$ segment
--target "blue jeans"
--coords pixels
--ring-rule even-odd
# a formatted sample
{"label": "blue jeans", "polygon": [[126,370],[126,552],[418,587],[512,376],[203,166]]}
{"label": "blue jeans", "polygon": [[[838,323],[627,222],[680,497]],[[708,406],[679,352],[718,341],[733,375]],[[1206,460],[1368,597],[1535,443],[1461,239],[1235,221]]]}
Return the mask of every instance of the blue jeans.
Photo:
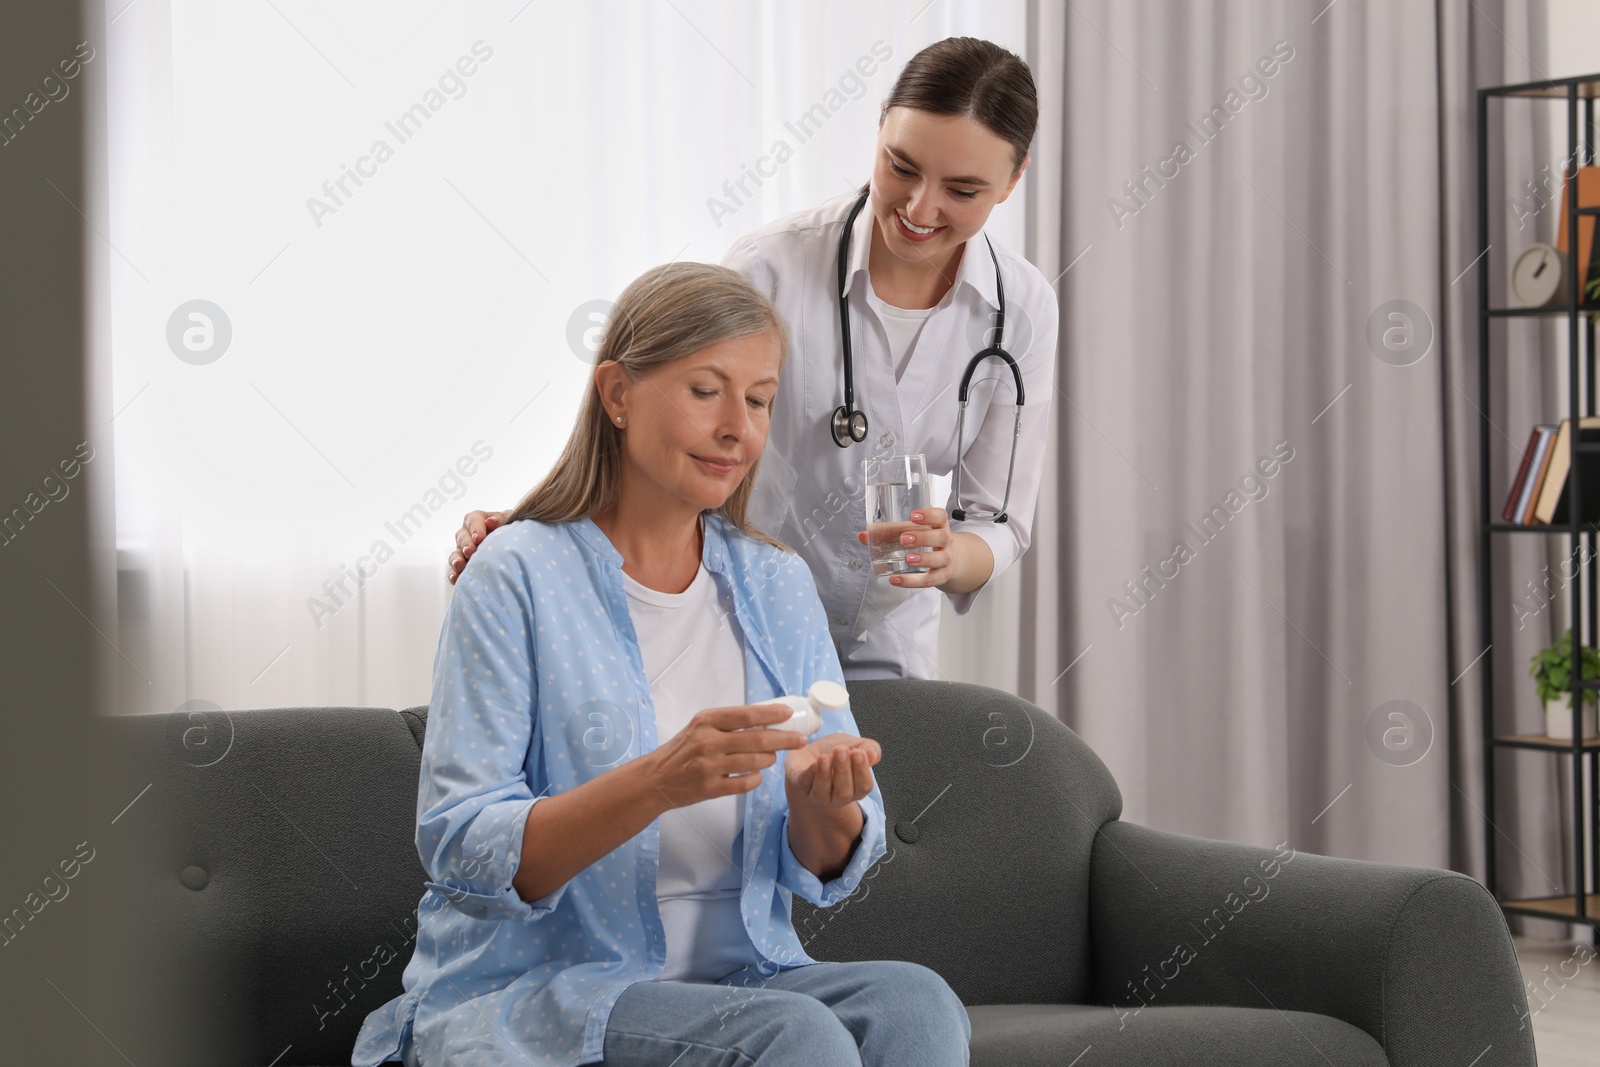
{"label": "blue jeans", "polygon": [[758,1062],[768,1067],[966,1067],[971,1029],[966,1010],[941,977],[922,965],[893,961],[819,963],[782,971],[769,977],[749,967],[715,983],[639,982],[624,990],[609,1015],[602,1067],[742,1067]]}

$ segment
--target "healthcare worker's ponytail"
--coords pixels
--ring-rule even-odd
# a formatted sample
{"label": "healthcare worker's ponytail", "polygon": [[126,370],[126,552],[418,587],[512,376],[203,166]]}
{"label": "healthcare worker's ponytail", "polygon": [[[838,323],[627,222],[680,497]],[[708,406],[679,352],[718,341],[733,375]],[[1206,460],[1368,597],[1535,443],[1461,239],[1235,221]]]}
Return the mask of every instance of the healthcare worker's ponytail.
{"label": "healthcare worker's ponytail", "polygon": [[1014,171],[1022,166],[1038,124],[1038,104],[1035,84],[1028,64],[1013,53],[989,41],[968,37],[951,37],[932,44],[912,57],[898,76],[886,100],[884,108],[905,107],[941,115],[971,117],[1013,146]]}
{"label": "healthcare worker's ponytail", "polygon": [[[611,312],[596,357],[596,365],[615,360],[635,380],[650,369],[726,341],[757,334],[771,334],[779,350],[780,368],[789,348],[785,324],[769,300],[736,271],[717,265],[678,261],[649,270],[624,289]],[[600,401],[598,385],[592,378],[570,438],[551,471],[513,510],[508,520],[532,519],[552,523],[570,521],[614,508],[620,492],[621,430],[612,423]],[[716,512],[745,534],[781,548],[787,547],[751,525],[746,516],[759,464],[759,459]]]}

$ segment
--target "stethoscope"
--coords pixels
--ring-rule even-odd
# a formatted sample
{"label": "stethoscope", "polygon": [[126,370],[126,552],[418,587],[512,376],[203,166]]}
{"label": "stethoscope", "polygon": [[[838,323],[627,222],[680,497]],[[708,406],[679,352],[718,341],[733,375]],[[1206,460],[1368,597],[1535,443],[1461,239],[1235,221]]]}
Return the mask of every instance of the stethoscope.
{"label": "stethoscope", "polygon": [[[979,364],[991,356],[1001,358],[1010,369],[1015,383],[1016,411],[1005,492],[999,512],[991,514],[977,514],[959,506],[950,511],[955,521],[976,520],[1005,523],[1020,433],[1020,424],[1025,397],[1022,377],[1015,359],[1004,349],[1005,297],[998,259],[990,240],[984,235],[995,267],[998,310],[993,344],[976,353],[970,360],[959,383],[957,439],[953,494],[958,503],[961,498],[961,458],[963,454],[964,422],[971,380]],[[869,191],[863,191],[849,213],[840,236],[837,266],[843,364],[844,404],[836,409],[831,420],[832,437],[839,447],[848,448],[850,444],[863,442],[869,433],[866,413],[855,407],[851,335],[846,284],[851,232],[856,219],[869,198]]]}

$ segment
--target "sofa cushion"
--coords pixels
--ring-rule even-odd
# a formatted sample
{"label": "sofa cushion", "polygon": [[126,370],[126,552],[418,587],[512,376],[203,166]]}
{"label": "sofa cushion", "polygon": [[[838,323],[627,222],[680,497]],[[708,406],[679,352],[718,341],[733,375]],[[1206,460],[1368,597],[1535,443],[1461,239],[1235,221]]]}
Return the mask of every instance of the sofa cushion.
{"label": "sofa cushion", "polygon": [[1063,1067],[1116,1064],[1144,1067],[1236,1067],[1240,1064],[1273,1064],[1277,1067],[1389,1067],[1380,1045],[1363,1030],[1331,1017],[1310,1013],[1231,1007],[1150,1006],[1124,1018],[1113,1008],[1020,1004],[971,1006],[971,1067]]}

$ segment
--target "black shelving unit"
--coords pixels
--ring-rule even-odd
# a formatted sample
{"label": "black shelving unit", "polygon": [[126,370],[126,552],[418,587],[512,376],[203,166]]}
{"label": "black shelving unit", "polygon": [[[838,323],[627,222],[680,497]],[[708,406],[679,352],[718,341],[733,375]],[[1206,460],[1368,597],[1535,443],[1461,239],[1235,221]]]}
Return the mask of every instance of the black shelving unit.
{"label": "black shelving unit", "polygon": [[[1581,498],[1580,455],[1600,454],[1600,446],[1579,444],[1580,417],[1597,414],[1595,332],[1579,293],[1578,217],[1600,214],[1600,208],[1578,208],[1577,168],[1596,163],[1595,101],[1600,95],[1600,74],[1587,76],[1479,89],[1477,118],[1478,250],[1484,261],[1478,272],[1480,410],[1480,618],[1485,648],[1492,647],[1491,598],[1492,537],[1502,534],[1558,535],[1569,538],[1572,560],[1583,560],[1596,551],[1600,525],[1582,523],[1585,504]],[[1493,655],[1484,656],[1482,729],[1484,746],[1486,884],[1506,913],[1600,926],[1600,803],[1591,802],[1586,818],[1583,766],[1587,762],[1590,782],[1600,787],[1600,738],[1581,737],[1581,700],[1574,700],[1572,741],[1540,735],[1502,735],[1494,727]],[[1571,443],[1566,524],[1525,526],[1499,522],[1495,506],[1504,494],[1491,495],[1489,400],[1491,325],[1496,319],[1567,317],[1570,439]],[[1567,148],[1564,178],[1568,256],[1567,298],[1564,305],[1534,308],[1490,307],[1488,134],[1492,102],[1508,99],[1546,100],[1566,103]],[[1554,760],[1569,760],[1572,771],[1572,867],[1575,883],[1567,895],[1507,900],[1497,889],[1495,771],[1497,753],[1505,749],[1549,752]],[[1597,587],[1598,564],[1590,563],[1568,587],[1574,663],[1583,644],[1600,647]],[[1579,680],[1583,690],[1600,690],[1600,680]],[[1585,822],[1589,828],[1588,863],[1585,859]],[[1499,258],[1508,266],[1515,250]]]}

